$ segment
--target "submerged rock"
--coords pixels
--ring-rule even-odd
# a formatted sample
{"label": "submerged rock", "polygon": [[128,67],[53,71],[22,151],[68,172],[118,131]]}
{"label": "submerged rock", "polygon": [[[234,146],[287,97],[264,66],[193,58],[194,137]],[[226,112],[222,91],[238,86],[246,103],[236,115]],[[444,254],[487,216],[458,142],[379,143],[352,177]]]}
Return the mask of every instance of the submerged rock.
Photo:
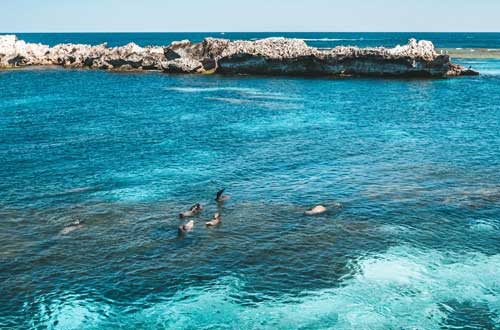
{"label": "submerged rock", "polygon": [[437,54],[431,41],[410,39],[407,45],[390,48],[379,47],[373,48],[361,48],[349,46],[340,46],[330,49],[320,49],[308,46],[302,39],[270,38],[254,41],[231,41],[226,39],[206,38],[200,43],[193,43],[188,40],[175,42],[165,47],[141,47],[133,43],[119,47],[108,48],[106,44],[94,46],[79,44],[60,44],[53,47],[18,40],[14,35],[0,36],[0,68],[9,68],[33,65],[61,65],[67,67],[122,70],[159,70],[171,73],[204,73],[241,74],[338,76],[395,76],[418,77],[442,77],[468,75],[475,75],[479,73],[450,62],[449,56]]}

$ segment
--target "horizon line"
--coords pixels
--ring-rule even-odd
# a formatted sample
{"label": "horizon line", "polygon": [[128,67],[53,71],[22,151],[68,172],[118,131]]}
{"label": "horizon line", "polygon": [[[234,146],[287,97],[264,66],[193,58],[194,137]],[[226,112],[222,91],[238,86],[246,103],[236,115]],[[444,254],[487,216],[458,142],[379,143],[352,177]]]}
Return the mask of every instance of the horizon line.
{"label": "horizon line", "polygon": [[500,33],[500,31],[14,31],[9,31],[5,32],[0,30],[1,34],[31,33],[35,34],[38,33],[52,33],[56,34],[58,33],[62,34],[67,33],[133,33],[222,33],[290,33],[493,33]]}

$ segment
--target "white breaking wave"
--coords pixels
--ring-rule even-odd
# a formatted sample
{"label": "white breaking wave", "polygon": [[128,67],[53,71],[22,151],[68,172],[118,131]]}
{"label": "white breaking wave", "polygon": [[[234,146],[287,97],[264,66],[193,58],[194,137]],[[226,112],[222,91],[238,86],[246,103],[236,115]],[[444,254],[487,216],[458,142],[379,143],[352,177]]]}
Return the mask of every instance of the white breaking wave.
{"label": "white breaking wave", "polygon": [[[368,330],[411,329],[440,329],[455,312],[475,313],[472,308],[478,308],[478,313],[490,314],[492,324],[500,323],[500,277],[498,271],[500,264],[500,255],[488,256],[480,253],[460,255],[432,250],[426,251],[407,246],[392,247],[386,252],[376,256],[361,258],[351,265],[355,275],[345,280],[338,288],[302,293],[299,298],[284,297],[243,305],[235,298],[241,295],[243,286],[239,279],[232,277],[221,278],[218,282],[207,288],[191,288],[179,292],[173,297],[134,313],[127,313],[120,309],[107,306],[95,306],[95,302],[86,305],[81,301],[58,300],[62,306],[52,304],[42,309],[44,318],[55,329],[85,329],[99,326],[112,327],[124,326],[134,328],[191,329],[345,329]],[[95,315],[98,310],[107,312],[108,318]],[[460,303],[467,303],[467,311],[460,310]],[[75,322],[68,322],[70,315],[77,315]],[[47,316],[46,311],[53,311]]]}
{"label": "white breaking wave", "polygon": [[[436,251],[423,251],[410,247],[402,246],[390,249],[384,254],[359,260],[354,267],[356,273],[353,278],[345,281],[340,288],[310,292],[302,298],[259,303],[255,306],[242,306],[229,297],[239,294],[238,280],[227,280],[210,289],[198,293],[192,292],[183,292],[172,302],[145,310],[140,319],[163,317],[174,329],[187,329],[194,324],[202,328],[208,325],[219,325],[223,328],[260,329],[373,329],[438,329],[455,307],[449,305],[452,301],[486,304],[497,317],[492,322],[499,322],[498,314],[500,310],[500,278],[497,273],[500,262],[500,255],[490,256],[479,254],[460,256],[452,256]],[[217,311],[208,315],[207,310]]]}
{"label": "white breaking wave", "polygon": [[489,220],[478,219],[480,220],[475,220],[471,221],[470,228],[471,230],[481,232],[493,232],[499,230],[499,226],[494,222]]}

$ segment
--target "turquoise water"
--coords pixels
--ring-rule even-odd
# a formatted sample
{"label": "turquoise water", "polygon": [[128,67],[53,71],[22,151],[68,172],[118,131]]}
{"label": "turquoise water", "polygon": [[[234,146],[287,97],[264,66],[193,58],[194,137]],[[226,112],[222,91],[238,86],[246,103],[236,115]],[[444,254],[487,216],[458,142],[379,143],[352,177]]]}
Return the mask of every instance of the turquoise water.
{"label": "turquoise water", "polygon": [[[9,329],[471,329],[500,329],[500,72],[500,60],[469,60],[461,62],[482,71],[482,76],[442,80],[319,79],[175,75],[34,68],[0,72],[0,268],[0,326]],[[198,202],[205,204],[205,211],[195,219],[195,230],[182,238],[177,238],[178,214]],[[343,203],[344,207],[316,217],[304,217],[302,212],[315,204]],[[232,198],[220,210],[212,199],[222,186]],[[203,223],[219,210],[225,220],[220,227],[206,229]],[[82,227],[66,235],[61,231],[76,220],[85,220]]]}

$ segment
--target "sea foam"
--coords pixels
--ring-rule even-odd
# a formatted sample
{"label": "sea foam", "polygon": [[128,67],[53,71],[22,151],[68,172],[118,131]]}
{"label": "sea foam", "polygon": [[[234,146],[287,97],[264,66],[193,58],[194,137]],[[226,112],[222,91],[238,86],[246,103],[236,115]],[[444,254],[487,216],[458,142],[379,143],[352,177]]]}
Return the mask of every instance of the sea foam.
{"label": "sea foam", "polygon": [[[110,306],[96,306],[89,302],[88,306],[81,301],[70,301],[56,300],[62,306],[51,304],[40,309],[48,323],[55,329],[78,329],[126,325],[131,327],[173,329],[358,329],[439,329],[463,313],[473,313],[472,317],[479,315],[487,315],[477,325],[473,319],[468,321],[472,328],[485,328],[499,323],[500,301],[500,278],[497,273],[500,262],[500,255],[489,256],[482,254],[457,255],[433,250],[421,250],[408,246],[398,246],[378,255],[361,258],[350,265],[354,273],[337,288],[302,293],[299,297],[268,297],[257,302],[243,304],[239,299],[242,295],[243,282],[232,276],[221,278],[209,287],[199,288],[194,287],[178,292],[173,297],[140,309],[132,314]],[[69,322],[69,315],[76,315],[76,322]],[[99,314],[111,310],[106,318]],[[466,305],[467,311],[461,310]]]}

